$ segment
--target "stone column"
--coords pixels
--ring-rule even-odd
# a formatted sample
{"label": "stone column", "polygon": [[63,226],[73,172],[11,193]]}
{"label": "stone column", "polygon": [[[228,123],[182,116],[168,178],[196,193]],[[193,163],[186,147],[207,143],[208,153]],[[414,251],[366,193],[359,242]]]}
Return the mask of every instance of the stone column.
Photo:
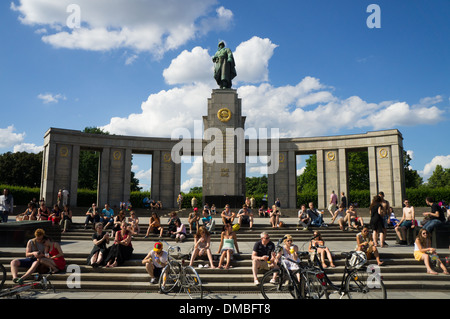
{"label": "stone column", "polygon": [[56,147],[56,143],[47,140],[48,137],[46,137],[46,142],[47,142],[44,146],[43,154],[42,171],[41,185],[40,194],[40,199],[44,198],[46,202],[51,203],[53,202],[55,179]]}
{"label": "stone column", "polygon": [[403,161],[403,149],[399,144],[391,146],[392,156],[393,178],[393,190],[392,201],[391,205],[395,207],[402,207],[402,203],[406,196],[405,191],[405,181]]}
{"label": "stone column", "polygon": [[317,175],[318,181],[317,185],[318,189],[318,209],[326,209],[328,206],[330,196],[333,190],[334,190],[336,194],[339,194],[340,186],[340,165],[341,161],[339,157],[340,152],[336,149],[330,150],[321,150],[317,151]]}
{"label": "stone column", "polygon": [[155,150],[152,155],[152,166],[151,189],[151,198],[156,201],[161,201],[164,207],[173,208],[177,207],[176,199],[180,191],[181,175],[181,164],[177,164],[172,161],[170,150],[165,151]]}
{"label": "stone column", "polygon": [[371,198],[381,191],[385,194],[385,199],[390,202],[391,206],[396,207],[401,207],[402,202],[404,185],[404,178],[402,177],[403,165],[402,151],[400,145],[388,145],[384,146],[368,147],[369,159],[369,168],[370,186]]}
{"label": "stone column", "polygon": [[[347,154],[346,149],[339,149],[338,153],[339,165],[339,188],[335,190],[338,197],[338,201],[340,204],[340,196],[341,192],[344,192],[348,200],[349,196],[348,191],[349,191],[348,184],[348,173]],[[348,206],[348,201],[347,204]]]}
{"label": "stone column", "polygon": [[110,204],[109,201],[109,186],[110,164],[111,149],[107,146],[101,150],[99,161],[99,176],[98,180],[97,199],[97,204],[101,209],[106,204]]}
{"label": "stone column", "polygon": [[203,117],[204,129],[204,140],[205,146],[203,150],[203,199],[205,202],[205,197],[214,196],[245,196],[245,145],[244,132],[245,118],[241,114],[241,101],[237,95],[236,90],[230,89],[223,89],[221,90],[214,90],[210,99],[208,99],[208,115]]}
{"label": "stone column", "polygon": [[296,183],[296,160],[294,151],[279,151],[279,165],[278,170],[276,173],[268,175],[268,204],[270,208],[277,198],[280,200],[282,208],[290,208],[295,209],[296,207],[297,194]]}
{"label": "stone column", "polygon": [[69,202],[70,206],[75,207],[77,206],[77,201],[78,179],[79,173],[80,151],[80,146],[78,145],[73,145],[72,150],[72,157],[71,174],[71,178],[69,188],[70,200]]}
{"label": "stone column", "polygon": [[[74,147],[73,145],[50,143],[45,147],[44,154],[44,176],[46,176],[46,181],[41,196],[45,198],[46,203],[49,208],[57,203],[57,194],[60,189],[67,189],[69,192],[71,197],[74,195],[76,205],[76,198],[78,175],[79,147]],[[69,202],[72,204],[73,199]]]}

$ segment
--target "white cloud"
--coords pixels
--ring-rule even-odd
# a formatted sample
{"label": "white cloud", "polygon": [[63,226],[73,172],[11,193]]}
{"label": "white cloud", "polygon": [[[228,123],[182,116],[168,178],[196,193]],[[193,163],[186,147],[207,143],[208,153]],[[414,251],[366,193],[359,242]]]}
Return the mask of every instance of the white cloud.
{"label": "white cloud", "polygon": [[306,166],[301,167],[303,168],[297,169],[296,174],[298,176],[302,175],[304,172],[306,168]]}
{"label": "white cloud", "polygon": [[166,137],[171,137],[172,131],[178,128],[186,128],[193,132],[194,120],[200,120],[205,113],[207,104],[207,98],[211,96],[211,91],[210,87],[203,84],[187,86],[175,88],[150,95],[147,101],[143,102],[141,106],[142,112],[138,114],[132,114],[125,118],[116,117],[111,119],[109,124],[101,127],[112,134],[123,135]]}
{"label": "white cloud", "polygon": [[381,110],[377,113],[369,115],[368,117],[364,119],[365,125],[363,126],[372,126],[375,130],[389,128],[399,126],[413,126],[421,124],[434,124],[440,121],[444,111],[434,106],[431,107],[421,106],[412,107],[405,102],[397,102]]}
{"label": "white cloud", "polygon": [[[232,21],[233,15],[231,11],[222,7],[216,7],[217,0],[176,0],[170,1],[148,0],[133,1],[132,6],[128,0],[95,0],[76,0],[80,12],[67,12],[68,7],[74,0],[20,0],[18,4],[11,3],[11,9],[20,13],[19,19],[24,25],[36,26],[40,29],[46,28],[47,34],[42,37],[43,41],[57,48],[78,49],[94,51],[101,51],[122,48],[132,49],[137,52],[150,52],[159,57],[168,50],[174,49],[212,30],[219,30],[227,28]],[[77,14],[80,20],[80,28],[71,28],[67,21],[71,19],[73,14]]]}
{"label": "white cloud", "polygon": [[203,186],[202,185],[202,181],[203,183],[202,176],[202,157],[194,156],[196,157],[192,157],[189,159],[193,162],[192,163],[191,167],[187,170],[187,173],[188,179],[182,183],[181,187],[180,187],[182,192],[187,192],[193,187]]}
{"label": "white cloud", "polygon": [[125,65],[131,65],[138,59],[138,55],[134,54],[126,58]]}
{"label": "white cloud", "polygon": [[169,67],[163,71],[163,75],[167,83],[171,85],[178,84],[189,84],[201,82],[206,83],[213,83],[213,75],[214,69],[211,57],[207,50],[200,47],[196,47],[190,51],[185,50],[174,59],[172,61]]}
{"label": "white cloud", "polygon": [[66,100],[66,98],[65,96],[61,94],[56,94],[47,93],[43,94],[39,94],[37,98],[42,100],[44,104],[54,103],[58,103],[61,100]]}
{"label": "white cloud", "polygon": [[[421,99],[419,103],[411,106],[405,102],[391,101],[383,101],[376,103],[366,102],[357,95],[346,98],[339,98],[333,95],[334,88],[321,83],[319,79],[308,76],[302,79],[298,84],[276,87],[264,81],[268,78],[268,62],[276,46],[268,39],[254,37],[237,46],[237,59],[241,59],[241,67],[236,66],[242,82],[260,81],[264,83],[237,86],[238,93],[243,102],[243,115],[247,116],[246,128],[280,128],[280,137],[324,136],[348,130],[365,128],[370,130],[389,129],[401,126],[408,126],[438,123],[442,118],[444,111],[435,106],[429,106],[443,99],[439,96]],[[176,128],[187,128],[192,134],[195,121],[200,121],[207,111],[207,100],[211,95],[211,87],[217,87],[213,82],[211,56],[206,49],[196,47],[189,51],[185,50],[179,54],[163,72],[164,77],[167,83],[180,86],[153,94],[141,105],[142,112],[130,115],[126,118],[114,118],[103,128],[113,134],[169,137]],[[249,67],[246,62],[253,59],[259,60],[258,66],[264,66],[256,70]],[[251,56],[247,57],[244,52],[251,52]],[[324,121],[333,124],[324,126]]]}
{"label": "white cloud", "polygon": [[0,128],[0,148],[9,148],[17,144],[18,144],[22,143],[25,137],[25,133],[14,133],[15,129],[13,125],[12,125],[5,128]]}
{"label": "white cloud", "polygon": [[264,39],[254,36],[249,40],[242,43],[238,46],[233,54],[235,60],[237,72],[237,76],[234,81],[237,83],[239,82],[254,83],[264,82],[269,80],[269,71],[268,67],[270,58],[273,56],[274,51],[278,46],[272,43],[270,39],[266,38]]}
{"label": "white cloud", "polygon": [[440,156],[435,156],[431,161],[425,165],[423,171],[418,171],[419,174],[423,177],[424,181],[427,181],[430,176],[431,176],[437,165],[441,165],[444,168],[450,168],[450,155],[438,155]]}
{"label": "white cloud", "polygon": [[34,144],[26,143],[20,143],[22,144],[14,145],[13,151],[14,153],[21,152],[33,153],[36,154],[42,151],[43,151],[43,146],[38,146]]}

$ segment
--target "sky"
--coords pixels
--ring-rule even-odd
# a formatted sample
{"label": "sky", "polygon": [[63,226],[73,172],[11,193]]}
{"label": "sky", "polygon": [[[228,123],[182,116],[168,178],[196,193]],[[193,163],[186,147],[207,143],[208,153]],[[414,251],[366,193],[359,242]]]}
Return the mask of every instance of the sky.
{"label": "sky", "polygon": [[[211,59],[222,39],[232,51],[236,62],[237,78],[232,82],[241,100],[247,128],[279,128],[280,137],[331,136],[397,128],[404,138],[403,145],[412,158],[411,165],[426,181],[438,164],[450,169],[449,114],[450,100],[450,0],[339,0],[225,1],[207,0],[10,0],[0,2],[0,153],[25,151],[38,153],[42,149],[44,133],[51,127],[78,130],[94,126],[117,135],[168,137],[178,128],[187,128],[191,133],[207,111],[207,100],[217,86],[213,78],[213,65]],[[182,165],[182,192],[201,185],[201,158],[187,158]],[[132,168],[145,191],[150,187],[151,156],[134,155]],[[258,176],[263,172],[261,163],[247,165],[247,176]],[[305,168],[303,155],[297,162],[298,174]]]}

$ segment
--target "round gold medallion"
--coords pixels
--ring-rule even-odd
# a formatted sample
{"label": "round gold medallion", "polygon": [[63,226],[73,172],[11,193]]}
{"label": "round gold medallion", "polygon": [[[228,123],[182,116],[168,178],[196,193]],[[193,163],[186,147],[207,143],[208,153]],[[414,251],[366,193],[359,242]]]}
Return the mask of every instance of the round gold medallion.
{"label": "round gold medallion", "polygon": [[384,149],[380,149],[379,153],[381,158],[386,158],[388,156],[388,152],[387,150],[383,148]]}
{"label": "round gold medallion", "polygon": [[122,155],[120,151],[114,151],[113,154],[113,159],[117,161],[121,159],[121,155]]}
{"label": "round gold medallion", "polygon": [[164,162],[169,163],[171,160],[171,154],[169,153],[164,153],[163,158]]}
{"label": "round gold medallion", "polygon": [[328,161],[334,161],[335,159],[335,153],[330,151],[330,152],[327,153],[327,157]]}
{"label": "round gold medallion", "polygon": [[231,118],[231,111],[227,108],[223,108],[219,110],[217,114],[218,118],[221,122],[228,122]]}
{"label": "round gold medallion", "polygon": [[63,157],[68,157],[69,152],[68,147],[64,146],[60,148],[60,156]]}

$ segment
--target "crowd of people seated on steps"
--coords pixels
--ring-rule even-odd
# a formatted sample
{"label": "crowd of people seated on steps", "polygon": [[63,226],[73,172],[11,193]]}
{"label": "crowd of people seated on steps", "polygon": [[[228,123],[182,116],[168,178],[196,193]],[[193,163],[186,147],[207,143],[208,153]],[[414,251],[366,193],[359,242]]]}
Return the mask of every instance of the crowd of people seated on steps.
{"label": "crowd of people seated on steps", "polygon": [[[389,227],[394,228],[401,244],[406,243],[406,229],[418,229],[414,245],[414,258],[424,263],[428,274],[436,275],[435,267],[441,268],[444,274],[448,274],[447,268],[431,245],[431,231],[436,227],[447,222],[445,218],[446,211],[430,197],[425,200],[431,211],[423,213],[424,220],[417,223],[415,211],[406,198],[401,217],[397,219],[391,206],[384,198],[384,194],[381,192],[373,197],[369,208],[370,216],[369,223],[364,223],[362,217],[358,216],[355,205],[351,204],[347,208],[345,202],[329,206],[331,219],[331,224],[337,223],[342,231],[354,230],[358,232],[355,236],[355,250],[364,252],[369,259],[374,258],[379,266],[384,265],[378,247],[383,248],[387,247],[385,230]],[[255,221],[251,208],[246,204],[235,214],[227,204],[220,216],[223,226],[221,232],[219,247],[216,253],[219,259],[216,267],[211,248],[211,235],[216,231],[215,218],[216,210],[213,204],[214,210],[206,203],[200,215],[196,206],[188,217],[188,224],[184,225],[176,212],[171,213],[167,222],[163,227],[157,212],[152,212],[145,237],[155,234],[161,237],[166,234],[176,241],[184,242],[188,237],[194,237],[194,243],[190,262],[192,266],[198,256],[205,256],[209,262],[206,267],[228,269],[232,267],[231,262],[233,255],[242,253],[238,245],[238,231],[242,225],[247,224],[252,231]],[[94,267],[116,267],[122,265],[132,257],[133,249],[132,241],[134,236],[140,234],[139,219],[130,205],[123,206],[116,216],[107,203],[101,212],[94,203],[86,213],[86,228],[91,222],[95,225],[92,237],[93,247],[87,259],[87,265]],[[22,281],[40,266],[46,266],[53,272],[62,270],[61,264],[47,260],[45,253],[51,251],[56,258],[64,258],[60,245],[36,233],[36,238],[27,245],[27,260],[12,260],[11,265],[14,281]],[[317,252],[323,268],[327,268],[326,259],[330,267],[334,268],[334,254],[330,251],[317,228],[328,227],[324,222],[324,211],[318,210],[311,201],[307,210],[304,204],[298,212],[298,222],[297,229],[308,230],[315,226],[314,239],[309,245],[318,245]],[[280,257],[274,250],[268,232],[262,232],[260,241],[256,242],[252,252],[252,267],[255,283],[259,283],[257,276],[259,268],[267,269],[276,267]],[[30,216],[36,216],[36,220],[51,220],[55,223],[70,224],[71,212],[67,204],[61,211],[56,204],[51,211],[42,200],[37,209],[31,202],[21,217],[33,220]],[[142,262],[150,275],[157,278],[163,266],[167,263],[160,241]],[[269,226],[276,228],[281,226],[280,215],[281,208],[278,200],[270,209],[262,208],[258,210],[260,217],[269,217]],[[281,253],[295,256],[298,248],[293,242],[292,236],[286,235],[285,247]],[[17,272],[18,267],[30,268],[20,279]],[[312,246],[307,250],[312,253]]]}

